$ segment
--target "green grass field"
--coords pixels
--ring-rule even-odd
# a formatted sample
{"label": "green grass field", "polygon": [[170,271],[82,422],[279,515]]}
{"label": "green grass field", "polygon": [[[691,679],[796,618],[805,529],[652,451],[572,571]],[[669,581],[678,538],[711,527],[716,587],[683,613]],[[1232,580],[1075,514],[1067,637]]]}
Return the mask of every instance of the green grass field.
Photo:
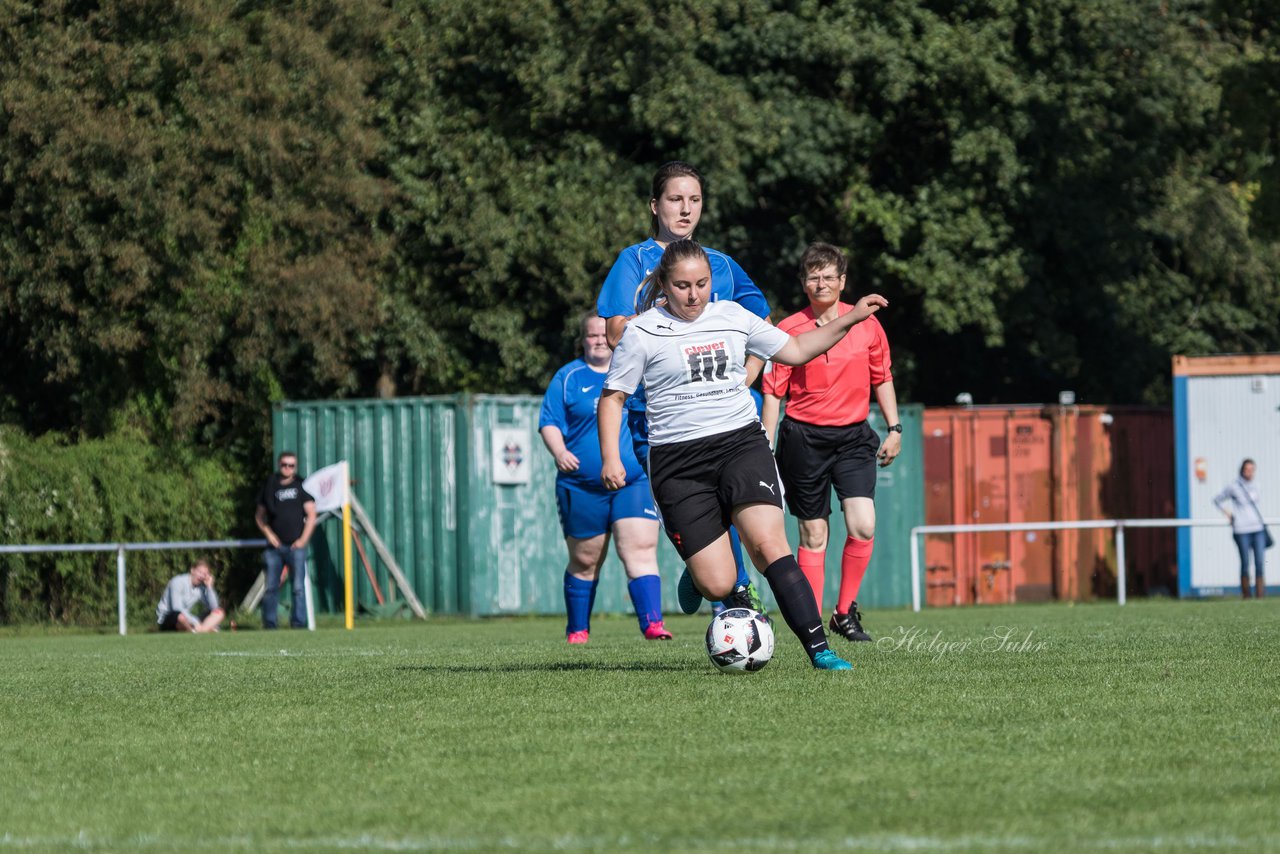
{"label": "green grass field", "polygon": [[858,666],[853,673],[815,673],[784,626],[774,662],[755,676],[720,676],[702,652],[705,617],[671,619],[675,642],[644,642],[628,617],[597,618],[588,647],[567,647],[558,618],[363,624],[351,633],[331,625],[313,633],[244,631],[207,636],[8,633],[0,639],[0,850],[607,850],[976,851],[1280,849],[1280,601],[1022,606],[867,614],[877,645],[838,645]]}

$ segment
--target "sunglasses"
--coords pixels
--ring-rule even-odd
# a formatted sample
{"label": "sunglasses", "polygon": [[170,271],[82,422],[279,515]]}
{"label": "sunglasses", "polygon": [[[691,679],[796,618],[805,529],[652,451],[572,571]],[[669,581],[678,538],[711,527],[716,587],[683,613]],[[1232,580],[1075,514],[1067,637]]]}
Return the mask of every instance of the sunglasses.
{"label": "sunglasses", "polygon": [[280,468],[285,469],[296,469],[297,465],[296,463],[280,463]]}

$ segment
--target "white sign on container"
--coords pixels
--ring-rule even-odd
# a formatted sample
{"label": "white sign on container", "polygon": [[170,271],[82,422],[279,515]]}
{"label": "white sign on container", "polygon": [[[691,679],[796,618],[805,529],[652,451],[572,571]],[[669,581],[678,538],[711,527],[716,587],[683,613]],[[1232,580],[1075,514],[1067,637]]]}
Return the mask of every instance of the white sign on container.
{"label": "white sign on container", "polygon": [[531,461],[532,448],[528,429],[523,428],[494,428],[491,435],[493,481],[495,484],[514,485],[526,484],[530,482]]}

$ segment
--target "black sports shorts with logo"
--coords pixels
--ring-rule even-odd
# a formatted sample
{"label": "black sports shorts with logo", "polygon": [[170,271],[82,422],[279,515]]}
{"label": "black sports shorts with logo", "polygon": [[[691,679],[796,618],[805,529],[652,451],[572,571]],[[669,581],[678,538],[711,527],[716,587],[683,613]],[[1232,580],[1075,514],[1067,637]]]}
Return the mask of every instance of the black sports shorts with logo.
{"label": "black sports shorts with logo", "polygon": [[792,515],[802,520],[825,519],[831,513],[830,494],[833,484],[840,501],[853,497],[874,498],[877,466],[876,456],[881,444],[879,436],[865,421],[845,426],[824,426],[784,419],[779,427],[776,445],[777,463],[785,485],[787,506]]}
{"label": "black sports shorts with logo", "polygon": [[767,503],[782,508],[782,485],[762,427],[756,422],[741,428],[709,437],[683,442],[650,446],[650,481],[666,532],[682,558],[686,560],[727,532],[733,508],[742,504]]}

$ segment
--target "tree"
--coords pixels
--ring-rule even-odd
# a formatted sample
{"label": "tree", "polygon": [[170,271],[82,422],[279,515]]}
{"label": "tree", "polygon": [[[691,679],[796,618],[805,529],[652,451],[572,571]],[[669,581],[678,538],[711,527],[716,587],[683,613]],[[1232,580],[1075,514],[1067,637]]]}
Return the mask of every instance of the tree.
{"label": "tree", "polygon": [[136,0],[113,3],[6,4],[0,20],[0,161],[0,205],[9,212],[0,230],[0,356],[6,363],[1,415],[38,431],[55,428],[99,434],[120,419],[145,424],[152,434],[226,445],[235,439],[260,453],[268,402],[285,398],[341,393],[354,388],[358,338],[378,326],[376,283],[389,246],[375,225],[392,189],[375,172],[381,147],[367,90],[388,18],[380,8],[318,2],[304,7],[188,0],[175,3]]}

